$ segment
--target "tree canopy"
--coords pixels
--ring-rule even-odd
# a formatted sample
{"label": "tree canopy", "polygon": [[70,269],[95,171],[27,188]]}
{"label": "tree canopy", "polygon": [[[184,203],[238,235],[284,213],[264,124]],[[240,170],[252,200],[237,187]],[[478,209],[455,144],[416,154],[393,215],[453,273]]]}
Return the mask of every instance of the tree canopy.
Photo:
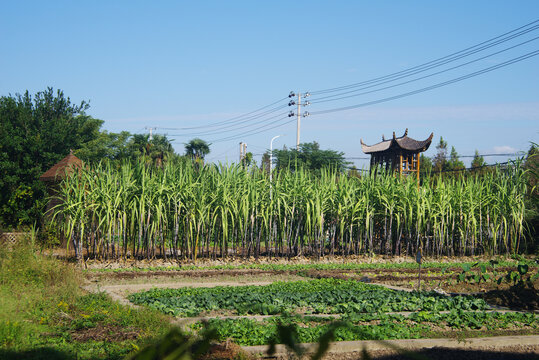
{"label": "tree canopy", "polygon": [[190,157],[196,160],[200,159],[203,160],[206,155],[210,153],[209,144],[205,141],[199,138],[195,138],[191,140],[186,144],[185,143],[185,148],[186,156]]}
{"label": "tree canopy", "polygon": [[479,154],[478,150],[475,150],[475,152],[473,160],[471,164],[471,167],[474,168],[480,168],[486,165],[486,163],[484,159],[484,157]]}
{"label": "tree canopy", "polygon": [[447,166],[448,170],[453,171],[464,170],[465,168],[464,164],[459,158],[459,156],[454,146],[452,146],[450,156],[450,158],[447,164]]}
{"label": "tree canopy", "polygon": [[142,157],[156,165],[160,164],[175,153],[167,136],[155,135],[151,141],[148,135],[132,135],[128,132],[112,133],[100,130],[104,121],[89,116],[84,112],[89,109],[88,103],[84,101],[76,105],[60,90],[47,89],[31,96],[28,91],[23,95],[18,94],[0,97],[0,183],[0,227],[7,228],[34,224],[41,218],[45,202],[46,192],[45,185],[38,179],[41,175],[73,150],[74,154],[85,162],[137,160]]}
{"label": "tree canopy", "polygon": [[83,101],[79,105],[75,104],[59,90],[55,92],[52,88],[39,92],[33,97],[28,93],[0,97],[0,171],[1,175],[0,180],[0,226],[17,226],[33,223],[40,215],[44,203],[45,187],[38,179],[49,168],[68,154],[71,149],[78,149],[99,138],[102,121],[84,114],[89,107],[88,103]]}
{"label": "tree canopy", "polygon": [[448,163],[447,158],[447,146],[448,146],[447,142],[443,140],[443,137],[440,137],[440,141],[436,147],[438,153],[434,156],[433,161],[433,168],[435,172],[439,172],[447,170]]}
{"label": "tree canopy", "polygon": [[331,167],[343,172],[348,164],[345,160],[343,152],[338,152],[334,150],[321,150],[319,144],[316,142],[300,144],[299,151],[295,149],[289,150],[285,148],[281,150],[273,150],[273,158],[277,169],[293,168],[296,166],[303,167],[312,170],[319,170],[325,167]]}

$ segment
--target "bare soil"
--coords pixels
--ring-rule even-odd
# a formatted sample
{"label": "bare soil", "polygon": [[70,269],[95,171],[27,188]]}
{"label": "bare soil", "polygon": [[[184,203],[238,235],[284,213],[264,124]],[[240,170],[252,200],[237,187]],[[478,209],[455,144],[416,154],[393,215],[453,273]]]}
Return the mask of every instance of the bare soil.
{"label": "bare soil", "polygon": [[[261,257],[257,259],[253,257],[238,257],[230,256],[224,259],[220,258],[215,260],[206,258],[200,258],[196,261],[185,259],[179,261],[175,261],[171,259],[165,260],[161,258],[157,258],[149,260],[120,259],[116,260],[86,260],[83,265],[85,269],[147,269],[153,267],[163,267],[176,268],[180,269],[186,266],[194,266],[205,267],[225,265],[238,266],[242,265],[263,264],[313,264],[346,263],[368,263],[366,264],[415,262],[415,256],[364,255],[336,256],[325,256],[318,259],[300,256],[288,259],[285,257]],[[423,257],[423,263],[434,262],[451,265],[456,262],[471,262],[497,260],[493,257],[483,256],[472,256],[452,257],[443,256],[439,257]],[[48,252],[59,257],[66,257],[65,249],[57,249]]]}
{"label": "bare soil", "polygon": [[515,286],[508,289],[502,290],[492,290],[482,295],[482,296],[488,304],[506,307],[516,310],[539,311],[539,292],[537,287],[533,288],[519,286]]}
{"label": "bare soil", "polygon": [[71,333],[72,340],[79,342],[98,341],[118,342],[120,341],[137,339],[140,334],[136,331],[132,331],[129,329],[123,328],[116,326],[98,324],[96,327],[77,330]]}
{"label": "bare soil", "polygon": [[229,360],[250,359],[254,359],[251,355],[246,353],[241,347],[231,342],[224,342],[226,343],[213,344],[207,354],[203,355],[199,360]]}
{"label": "bare soil", "polygon": [[86,273],[86,278],[89,283],[105,285],[149,284],[182,283],[186,285],[200,283],[210,283],[221,282],[232,283],[236,282],[239,285],[247,285],[253,283],[283,281],[295,281],[305,279],[304,277],[293,272],[284,271],[280,272],[276,271],[250,270],[197,270],[195,271],[154,271],[134,272]]}

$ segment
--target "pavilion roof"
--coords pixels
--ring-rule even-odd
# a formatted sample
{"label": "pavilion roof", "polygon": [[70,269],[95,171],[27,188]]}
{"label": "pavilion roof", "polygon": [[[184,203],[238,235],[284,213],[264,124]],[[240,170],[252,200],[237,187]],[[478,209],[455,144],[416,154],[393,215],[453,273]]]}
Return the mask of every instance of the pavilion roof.
{"label": "pavilion roof", "polygon": [[432,141],[433,135],[432,132],[427,139],[422,141],[418,141],[407,136],[408,132],[407,128],[403,136],[397,138],[394,131],[392,139],[386,139],[382,137],[383,141],[373,145],[367,145],[360,140],[362,147],[362,151],[367,154],[377,153],[386,151],[392,149],[402,149],[408,151],[417,152],[421,152],[426,151],[429,147]]}
{"label": "pavilion roof", "polygon": [[82,160],[75,156],[72,152],[53,166],[42,175],[39,178],[41,181],[52,182],[60,180],[66,177],[67,174],[71,174],[73,172],[73,168],[80,168],[82,165]]}

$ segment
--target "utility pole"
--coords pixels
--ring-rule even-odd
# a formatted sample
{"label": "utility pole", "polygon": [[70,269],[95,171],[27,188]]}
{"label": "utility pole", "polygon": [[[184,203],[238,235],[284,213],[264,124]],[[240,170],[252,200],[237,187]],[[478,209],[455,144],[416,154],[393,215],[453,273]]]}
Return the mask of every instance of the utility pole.
{"label": "utility pole", "polygon": [[157,127],[145,127],[145,129],[149,130],[149,141],[152,141],[153,139],[153,135],[152,131],[157,129]]}
{"label": "utility pole", "polygon": [[243,142],[240,142],[239,144],[240,148],[240,151],[239,160],[241,164],[244,160],[246,156],[247,152],[247,144]]}
{"label": "utility pole", "polygon": [[272,145],[274,140],[284,135],[277,135],[272,138],[270,142],[270,170],[269,176],[270,186],[270,201],[272,198],[272,167],[273,155],[272,157],[273,151],[273,145]]}
{"label": "utility pole", "polygon": [[239,162],[241,163],[243,159],[243,142],[240,142],[239,145]]}
{"label": "utility pole", "polygon": [[[293,100],[290,101],[288,105],[290,106],[295,105],[297,105],[297,111],[295,115],[296,115],[297,119],[297,127],[296,146],[296,150],[299,151],[300,137],[301,117],[305,117],[309,116],[309,115],[308,111],[301,115],[301,104],[302,106],[301,100],[302,98],[306,98],[310,96],[309,92],[308,92],[303,95],[301,93],[295,94],[292,90],[289,95],[289,98],[296,97],[297,97],[297,102]],[[288,116],[290,117],[294,116],[294,113],[291,111]],[[304,105],[306,106],[310,104],[307,100]]]}
{"label": "utility pole", "polygon": [[298,93],[297,96],[297,127],[296,146],[296,150],[299,151],[300,137],[300,133],[301,113],[301,93]]}

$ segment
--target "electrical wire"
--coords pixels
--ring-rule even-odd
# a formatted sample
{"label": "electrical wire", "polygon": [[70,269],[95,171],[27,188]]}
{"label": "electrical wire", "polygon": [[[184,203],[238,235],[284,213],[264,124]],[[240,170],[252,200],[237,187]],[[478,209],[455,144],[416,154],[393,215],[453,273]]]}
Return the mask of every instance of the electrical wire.
{"label": "electrical wire", "polygon": [[484,56],[450,68],[403,82],[382,88],[369,91],[346,96],[340,96],[346,94],[355,93],[359,91],[377,86],[387,83],[395,81],[396,80],[389,80],[376,85],[372,85],[349,91],[333,95],[326,96],[318,99],[309,101],[311,104],[322,103],[331,101],[335,101],[367,94],[381,91],[407,84],[428,78],[460,68],[471,64],[491,57],[529,43],[538,39],[539,37],[534,38],[526,41],[515,45]]}
{"label": "electrical wire", "polygon": [[[522,151],[520,152],[515,153],[497,154],[482,154],[476,155],[479,157],[483,157],[502,156],[521,156],[526,154],[526,153]],[[474,158],[477,156],[475,155],[460,155],[457,157],[462,158]]]}
{"label": "electrical wire", "polygon": [[310,115],[318,115],[354,109],[398,99],[428,91],[445,86],[458,82],[502,68],[538,55],[539,55],[539,50],[536,50],[524,55],[514,58],[493,66],[456,78],[433,85],[416,90],[397,95],[376,100],[364,103],[343,107],[313,112],[310,112]]}
{"label": "electrical wire", "polygon": [[225,151],[206,159],[207,160],[209,161],[214,160],[222,156],[227,154],[229,152],[233,150],[236,146],[235,144],[234,146],[230,147],[226,150]]}
{"label": "electrical wire", "polygon": [[[267,126],[277,122],[280,121],[284,120],[289,119],[289,117],[285,117],[281,119],[268,124],[265,126],[258,129],[252,129],[254,130],[248,132],[242,133],[232,136],[213,140],[212,143],[227,141],[243,137],[244,136],[248,136],[257,134],[273,129],[286,125],[292,122],[296,121],[296,119],[293,119],[277,125],[267,128],[266,129]],[[260,131],[255,131],[255,130],[259,130]]]}
{"label": "electrical wire", "polygon": [[192,137],[199,137],[209,135],[213,135],[230,132],[240,130],[243,128],[251,127],[265,122],[269,120],[284,116],[289,112],[285,112],[266,118],[260,119],[257,122],[247,125],[248,126],[242,125],[239,127],[235,124],[233,128],[229,128],[210,130],[203,132],[194,133],[176,134],[166,134],[169,136]]}
{"label": "electrical wire", "polygon": [[[308,92],[312,95],[324,94],[325,93],[345,90],[351,88],[385,80],[415,71],[422,71],[430,69],[464,57],[492,46],[489,43],[495,41],[494,45],[507,41],[524,34],[537,29],[537,25],[533,26],[529,29],[525,29],[532,25],[538,23],[539,19],[505,33],[454,53],[442,57],[401,71],[393,73],[387,75],[372,79],[352,84],[326,89]],[[510,35],[507,39],[503,39],[506,35]],[[502,38],[498,43],[495,40]],[[483,48],[482,46],[488,46]],[[519,32],[516,34],[512,33]]]}
{"label": "electrical wire", "polygon": [[[535,25],[539,20],[536,20],[525,25],[475,45],[451,54],[408,69],[373,79],[353,84],[327,89],[309,92],[313,95],[341,91],[341,93],[315,99],[310,103],[319,103],[344,99],[394,87],[420,80],[462,67],[536,40],[538,37],[468,62],[424,76],[384,88],[347,96],[342,95],[353,93],[424,72],[463,58],[508,41],[538,29],[539,25]],[[260,120],[246,126],[252,127],[267,121],[284,115],[284,113],[268,118],[263,117],[288,106],[284,104],[261,113],[260,112],[289,98],[285,97],[272,103],[247,113],[228,119],[200,126],[173,128],[159,128],[165,130],[177,130],[212,129],[201,133],[173,134],[169,136],[182,136],[211,135],[239,130],[240,126],[244,128],[243,124],[256,120]],[[451,84],[504,67],[529,58],[538,55],[539,51],[535,51],[478,71],[430,86],[393,96],[355,105],[319,111],[311,112],[312,116],[357,108],[389,101],[413,95]],[[276,124],[288,118],[284,117],[266,124],[260,127],[238,134],[216,139],[212,142],[227,141],[241,137],[261,133],[290,123],[296,120],[294,119],[280,124]],[[349,91],[343,92],[344,90],[353,89],[365,85],[369,86]]]}
{"label": "electrical wire", "polygon": [[[480,157],[504,156],[514,156],[525,155],[525,152],[518,152],[516,153],[493,154],[478,154],[477,156]],[[345,157],[345,159],[354,160],[370,160],[370,157],[357,157],[351,156],[353,157]],[[458,158],[475,158],[476,156],[477,155],[458,155]]]}
{"label": "electrical wire", "polygon": [[[159,127],[159,129],[168,130],[189,130],[205,128],[211,127],[215,127],[221,124],[226,124],[238,122],[236,120],[241,120],[250,115],[256,119],[257,115],[252,115],[271,106],[278,104],[278,103],[288,99],[288,97],[284,97],[272,103],[252,111],[232,118],[212,123],[204,125],[197,126],[191,127],[179,127],[175,128],[165,127]],[[277,107],[280,108],[282,107]]]}

